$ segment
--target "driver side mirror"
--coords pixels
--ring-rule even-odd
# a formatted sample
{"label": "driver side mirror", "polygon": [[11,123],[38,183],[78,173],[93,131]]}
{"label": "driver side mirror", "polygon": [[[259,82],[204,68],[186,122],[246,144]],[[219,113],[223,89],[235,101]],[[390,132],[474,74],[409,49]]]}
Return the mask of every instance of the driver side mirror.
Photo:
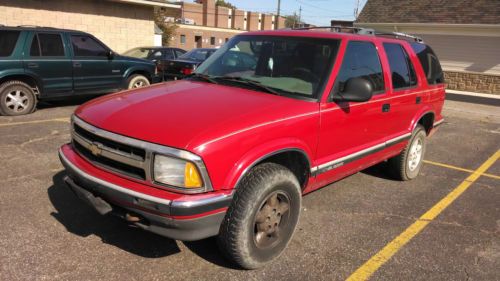
{"label": "driver side mirror", "polygon": [[370,100],[373,94],[373,86],[371,82],[363,78],[358,77],[354,78],[351,78],[347,81],[343,92],[337,92],[332,95],[330,99],[331,101],[342,102],[364,102]]}
{"label": "driver side mirror", "polygon": [[113,51],[111,50],[109,50],[106,54],[108,58],[109,59],[113,59],[115,55]]}

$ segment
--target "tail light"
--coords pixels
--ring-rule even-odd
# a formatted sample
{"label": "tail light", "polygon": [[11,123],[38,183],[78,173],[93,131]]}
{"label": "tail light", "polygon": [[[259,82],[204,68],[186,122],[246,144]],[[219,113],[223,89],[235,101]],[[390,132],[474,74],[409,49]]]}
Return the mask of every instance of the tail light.
{"label": "tail light", "polygon": [[193,68],[189,68],[185,67],[181,69],[182,74],[187,75],[189,75],[193,73],[194,69]]}

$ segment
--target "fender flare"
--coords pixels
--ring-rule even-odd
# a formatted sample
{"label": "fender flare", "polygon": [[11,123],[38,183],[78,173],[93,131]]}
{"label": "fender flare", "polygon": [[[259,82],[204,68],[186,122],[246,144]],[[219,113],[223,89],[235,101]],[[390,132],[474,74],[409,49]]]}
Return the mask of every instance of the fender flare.
{"label": "fender flare", "polygon": [[35,82],[38,89],[39,94],[43,93],[43,85],[44,87],[42,80],[35,73],[30,71],[31,70],[17,69],[11,69],[13,70],[8,70],[1,73],[0,78],[0,80],[7,79],[12,76],[22,76],[27,77],[31,79]]}
{"label": "fender flare", "polygon": [[307,171],[309,174],[312,163],[312,151],[303,141],[293,138],[287,138],[285,139],[280,139],[265,143],[253,148],[244,154],[235,164],[226,178],[224,186],[228,188],[237,188],[237,186],[246,173],[258,163],[267,158],[284,152],[293,151],[303,154],[307,161],[309,166]]}
{"label": "fender flare", "polygon": [[422,118],[424,116],[428,114],[432,114],[434,119],[435,117],[435,112],[430,106],[426,106],[417,112],[414,117],[411,121],[409,129],[409,132],[413,132],[413,131],[416,127],[418,124],[418,123]]}
{"label": "fender flare", "polygon": [[141,66],[132,66],[134,67],[127,68],[123,74],[124,80],[128,79],[133,72],[138,72],[136,71],[145,72],[149,73],[150,78],[152,78],[154,74],[154,71],[152,74],[151,72],[148,68]]}

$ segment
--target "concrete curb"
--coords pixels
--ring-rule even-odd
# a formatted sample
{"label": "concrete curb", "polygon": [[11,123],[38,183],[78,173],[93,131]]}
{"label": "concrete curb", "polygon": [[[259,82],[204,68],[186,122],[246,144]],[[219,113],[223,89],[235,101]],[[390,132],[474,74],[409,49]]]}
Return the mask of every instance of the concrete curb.
{"label": "concrete curb", "polygon": [[482,94],[478,93],[466,92],[451,90],[446,90],[446,100],[464,102],[470,103],[487,105],[494,106],[500,106],[500,95]]}

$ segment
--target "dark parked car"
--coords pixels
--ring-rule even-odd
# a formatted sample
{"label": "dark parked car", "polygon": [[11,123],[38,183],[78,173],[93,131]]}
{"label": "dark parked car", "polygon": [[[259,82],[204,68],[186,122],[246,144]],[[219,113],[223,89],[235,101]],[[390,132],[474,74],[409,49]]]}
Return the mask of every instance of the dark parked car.
{"label": "dark parked car", "polygon": [[58,99],[76,95],[99,94],[114,92],[124,89],[138,88],[159,81],[156,65],[151,61],[118,55],[92,35],[79,31],[40,27],[0,27],[0,115],[19,115],[31,113],[36,107],[37,100]]}
{"label": "dark parked car", "polygon": [[192,74],[196,68],[216,51],[218,49],[206,48],[198,48],[190,51],[184,54],[177,59],[174,60],[166,61],[159,66],[159,70],[163,71],[165,80],[174,80],[181,79],[188,75]]}
{"label": "dark parked car", "polygon": [[139,47],[128,50],[122,55],[126,56],[138,58],[145,59],[160,63],[160,62],[168,60],[173,60],[186,53],[186,51],[182,49],[177,48],[159,47]]}

